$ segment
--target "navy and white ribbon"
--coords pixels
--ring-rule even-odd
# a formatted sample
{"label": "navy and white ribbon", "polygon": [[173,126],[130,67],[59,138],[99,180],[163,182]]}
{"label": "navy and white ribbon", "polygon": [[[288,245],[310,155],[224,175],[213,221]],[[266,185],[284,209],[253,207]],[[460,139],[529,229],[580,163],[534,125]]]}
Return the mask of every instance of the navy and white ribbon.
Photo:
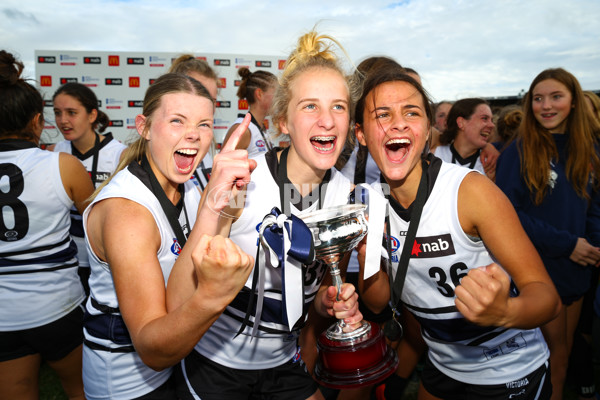
{"label": "navy and white ribbon", "polygon": [[[270,266],[281,271],[282,287],[282,321],[287,322],[290,331],[303,315],[304,297],[302,264],[311,264],[314,260],[314,243],[312,233],[301,219],[293,215],[288,217],[275,207],[264,218],[259,230],[259,236],[262,249],[259,249],[259,257],[263,256],[265,261],[264,266]],[[258,272],[254,286],[256,285],[257,297],[255,319],[253,327],[252,336],[256,335],[262,311],[265,287],[265,273],[263,263],[257,262]]]}
{"label": "navy and white ribbon", "polygon": [[360,184],[356,186],[354,194],[354,203],[362,203],[368,206],[366,213],[368,216],[368,221],[369,227],[366,242],[366,252],[364,272],[364,280],[368,279],[380,270],[381,260],[382,257],[387,258],[387,253],[382,245],[383,238],[383,234],[385,227],[385,218],[388,207],[388,202],[384,196],[377,190],[367,184]]}

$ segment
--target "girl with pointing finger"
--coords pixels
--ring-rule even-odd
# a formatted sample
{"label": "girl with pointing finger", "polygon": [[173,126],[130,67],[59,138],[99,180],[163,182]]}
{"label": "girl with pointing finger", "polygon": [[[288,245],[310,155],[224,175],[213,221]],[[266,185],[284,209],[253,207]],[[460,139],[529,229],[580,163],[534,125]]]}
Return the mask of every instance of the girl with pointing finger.
{"label": "girl with pointing finger", "polygon": [[[92,202],[83,215],[91,268],[90,296],[87,302],[84,327],[83,376],[86,399],[176,399],[171,370],[190,350],[244,284],[253,264],[252,257],[247,255],[228,239],[216,235],[219,223],[219,210],[228,203],[206,194],[220,192],[226,197],[243,181],[248,180],[255,163],[247,158],[247,153],[234,151],[226,146],[215,159],[212,178],[202,194],[189,178],[208,150],[213,134],[213,99],[204,86],[196,80],[181,74],[167,74],[158,78],[147,90],[142,114],[136,116],[136,126],[140,138],[128,148],[115,174],[94,192]],[[180,306],[167,312],[167,282],[172,269],[179,264],[191,264],[198,287]],[[231,142],[237,141],[250,120],[246,120]]]}
{"label": "girl with pointing finger", "polygon": [[[307,261],[291,267],[299,273],[296,280],[282,280],[283,272],[258,253],[260,224],[275,206],[284,213],[278,217],[299,216],[322,208],[346,204],[352,184],[333,167],[344,145],[349,130],[352,105],[350,87],[331,47],[340,45],[331,38],[312,31],[300,38],[296,49],[288,59],[275,94],[273,120],[280,132],[290,136],[291,145],[285,149],[276,148],[255,158],[258,165],[248,186],[244,206],[233,211],[229,237],[248,254],[259,254],[254,273],[241,291],[181,364],[182,380],[177,384],[180,398],[209,400],[266,398],[288,400],[323,399],[318,386],[306,369],[301,357],[297,339],[311,306],[322,316],[341,318],[351,326],[361,321],[362,316],[358,310],[357,295],[352,284],[343,284],[339,295],[340,301],[336,301],[336,287],[327,284],[328,268],[321,262]],[[194,288],[188,273],[181,276],[179,287],[171,286],[179,298],[175,305],[183,301]],[[256,273],[264,270],[263,299],[254,301],[261,292]]]}

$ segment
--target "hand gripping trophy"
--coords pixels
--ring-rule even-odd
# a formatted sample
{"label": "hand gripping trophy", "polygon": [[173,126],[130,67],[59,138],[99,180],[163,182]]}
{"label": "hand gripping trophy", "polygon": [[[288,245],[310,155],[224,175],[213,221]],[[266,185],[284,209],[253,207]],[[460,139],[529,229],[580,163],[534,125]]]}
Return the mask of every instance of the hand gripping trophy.
{"label": "hand gripping trophy", "polygon": [[[317,343],[319,358],[315,367],[315,374],[319,382],[325,386],[338,389],[345,388],[352,388],[379,383],[392,374],[398,366],[398,360],[396,352],[388,346],[378,325],[363,320],[358,328],[350,330],[343,320],[339,320],[320,335]],[[339,293],[342,285],[338,264],[345,254],[354,249],[367,233],[368,227],[364,213],[367,206],[360,204],[348,204],[335,207],[325,208],[300,217],[312,232],[316,258],[327,264],[330,270],[333,282]]]}

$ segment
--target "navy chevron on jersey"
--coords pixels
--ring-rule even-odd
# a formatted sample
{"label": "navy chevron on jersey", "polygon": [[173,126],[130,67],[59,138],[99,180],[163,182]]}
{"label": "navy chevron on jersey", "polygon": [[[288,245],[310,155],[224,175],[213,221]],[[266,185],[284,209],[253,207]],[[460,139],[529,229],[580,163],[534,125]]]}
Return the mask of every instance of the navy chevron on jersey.
{"label": "navy chevron on jersey", "polygon": [[[65,152],[76,156],[82,163],[88,172],[96,188],[106,180],[117,168],[122,151],[127,147],[113,138],[111,133],[106,133],[102,141],[98,143],[91,149],[82,155],[73,145],[71,141],[62,141],[55,144],[54,152]],[[80,214],[74,206],[71,210],[71,231],[78,248],[78,256],[80,267],[89,267],[88,257],[83,238],[83,228]]]}
{"label": "navy chevron on jersey", "polygon": [[[253,370],[271,368],[288,362],[296,352],[299,329],[306,317],[309,306],[314,299],[324,277],[328,273],[326,265],[319,262],[303,266],[304,282],[304,313],[296,327],[290,332],[285,320],[282,302],[282,282],[280,269],[274,269],[261,260],[265,273],[265,297],[257,336],[252,338],[253,318],[255,310],[251,310],[250,323],[240,335],[236,336],[246,314],[251,293],[253,273],[249,277],[243,290],[205,334],[196,346],[196,350],[204,356],[222,365],[232,368]],[[259,237],[258,230],[265,216],[275,207],[282,209],[277,173],[274,169],[273,162],[277,163],[276,152],[272,151],[256,158],[257,166],[251,176],[251,182],[248,186],[245,207],[239,219],[231,226],[230,238],[248,254],[256,256]],[[332,169],[325,193],[323,208],[347,203],[352,183],[339,172]],[[301,211],[292,204],[291,209],[293,215],[300,215],[316,210],[318,205],[316,202]],[[319,190],[325,189],[323,184]]]}
{"label": "navy chevron on jersey", "polygon": [[[119,305],[109,265],[99,259],[93,252],[86,237],[86,243],[90,256],[91,275],[89,279],[90,296],[86,304],[86,319],[84,323],[84,335],[86,345],[83,350],[83,375],[86,399],[107,399],[124,400],[138,397],[159,387],[171,376],[171,368],[158,372],[145,365],[139,356],[134,350],[123,320],[119,313]],[[146,173],[138,164],[134,162],[114,176],[108,185],[104,187],[84,213],[84,229],[90,211],[97,202],[105,199],[117,197],[129,199],[145,207],[153,216],[161,237],[161,244],[157,254],[166,286],[170,272],[181,250],[175,234],[158,200],[149,188],[150,184]],[[190,180],[184,184],[184,205],[178,220],[186,237],[195,223],[197,210],[200,199],[200,192]]]}
{"label": "navy chevron on jersey", "polygon": [[39,149],[35,144],[21,140],[0,140],[0,218],[0,291],[2,306],[0,310],[0,331],[11,331],[29,329],[50,323],[68,314],[84,300],[84,294],[77,272],[76,248],[69,234],[69,210],[73,204],[63,186],[59,165],[59,154]]}
{"label": "navy chevron on jersey", "polygon": [[[414,242],[407,244],[412,249],[402,297],[402,301],[421,323],[423,336],[429,348],[429,355],[435,366],[446,375],[461,382],[482,385],[501,384],[529,374],[541,366],[550,355],[540,329],[523,330],[498,327],[481,327],[466,320],[458,311],[455,305],[455,288],[470,269],[488,265],[494,261],[481,239],[469,237],[462,229],[458,218],[457,203],[459,186],[464,178],[471,170],[434,159],[429,169],[429,194],[423,209],[421,219]],[[409,223],[400,217],[407,214],[398,203],[390,198],[390,228],[392,247],[392,275],[395,276]],[[381,185],[373,185],[380,189]]]}

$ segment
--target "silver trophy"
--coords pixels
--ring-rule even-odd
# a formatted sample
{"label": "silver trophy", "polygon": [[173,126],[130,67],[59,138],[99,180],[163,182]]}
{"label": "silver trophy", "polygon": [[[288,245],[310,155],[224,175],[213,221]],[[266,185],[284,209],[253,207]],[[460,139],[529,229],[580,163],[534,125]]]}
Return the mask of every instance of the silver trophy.
{"label": "silver trophy", "polygon": [[[338,293],[338,301],[342,283],[339,267],[339,262],[346,253],[354,249],[367,233],[368,227],[364,214],[366,206],[359,204],[350,204],[341,206],[322,209],[301,217],[313,234],[316,258],[328,265],[333,281],[333,285],[337,287]],[[363,320],[359,328],[348,332],[344,321],[340,320],[326,331],[328,338],[332,340],[348,340],[365,334],[370,324]]]}
{"label": "silver trophy", "polygon": [[[396,352],[387,345],[379,326],[363,320],[358,328],[350,329],[343,320],[339,320],[319,336],[317,344],[319,352],[319,358],[315,367],[315,374],[320,383],[326,386],[339,389],[344,388],[353,388],[365,385],[371,385],[382,381],[396,370],[398,363]],[[339,263],[346,253],[354,249],[367,233],[368,225],[364,214],[367,206],[360,204],[349,204],[319,210],[300,217],[311,231],[313,236],[316,258],[328,265],[335,286],[338,292],[338,302],[342,283],[339,267]]]}

